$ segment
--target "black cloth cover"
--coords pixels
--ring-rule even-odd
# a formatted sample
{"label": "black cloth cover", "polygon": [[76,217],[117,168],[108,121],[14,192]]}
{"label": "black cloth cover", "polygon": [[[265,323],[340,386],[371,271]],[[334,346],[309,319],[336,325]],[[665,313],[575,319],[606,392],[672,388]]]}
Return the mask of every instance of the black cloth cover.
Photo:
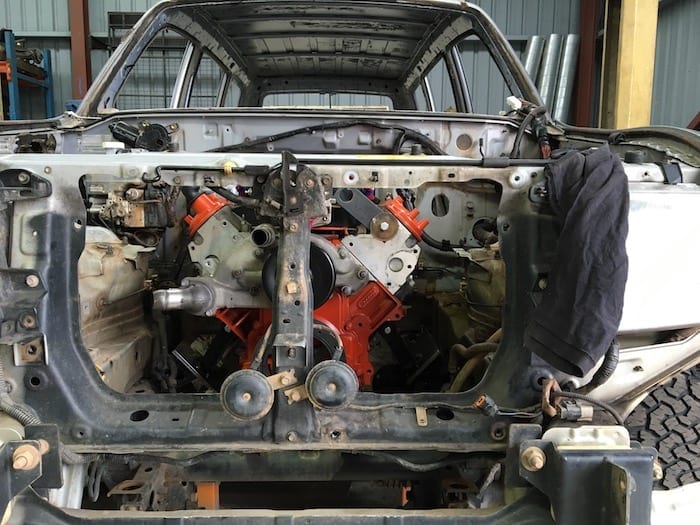
{"label": "black cloth cover", "polygon": [[628,271],[628,260],[626,250],[629,204],[628,181],[619,158],[606,146],[584,151],[556,152],[559,158],[545,167],[550,204],[560,223],[561,230],[555,258],[542,299],[535,309],[527,327],[524,340],[525,347],[538,355],[559,370],[580,377],[585,375],[605,353],[617,332],[622,314],[624,294]]}

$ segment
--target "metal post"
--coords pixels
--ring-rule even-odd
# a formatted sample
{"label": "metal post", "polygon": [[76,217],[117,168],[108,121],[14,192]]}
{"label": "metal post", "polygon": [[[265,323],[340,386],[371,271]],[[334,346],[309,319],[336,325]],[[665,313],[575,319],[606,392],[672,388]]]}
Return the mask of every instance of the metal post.
{"label": "metal post", "polygon": [[559,68],[562,39],[561,35],[557,34],[552,34],[547,37],[544,49],[542,61],[537,80],[537,87],[545,106],[550,109],[554,98],[554,93],[556,88],[557,74]]}
{"label": "metal post", "polygon": [[601,125],[605,127],[622,128],[649,125],[651,118],[651,108],[657,23],[658,19],[658,0],[608,0],[607,4],[605,45],[602,84]]}
{"label": "metal post", "polygon": [[580,39],[579,54],[574,95],[575,100],[573,121],[574,125],[587,127],[593,124],[593,104],[595,93],[595,80],[596,74],[595,67],[597,52],[597,40],[598,20],[600,9],[598,1],[582,1],[580,5],[579,27]]}
{"label": "metal post", "polygon": [[78,99],[82,99],[87,91],[92,81],[91,66],[88,4],[88,0],[69,0],[69,6],[71,41],[71,62],[73,82],[73,98]]}
{"label": "metal post", "polygon": [[53,87],[52,64],[51,53],[49,49],[46,48],[42,50],[44,59],[43,68],[45,72],[44,89],[45,102],[46,118],[51,118],[55,116],[54,105],[54,92]]}
{"label": "metal post", "polygon": [[529,39],[524,52],[522,62],[529,77],[534,81],[537,79],[537,75],[539,70],[545,43],[545,37],[535,35]]}
{"label": "metal post", "polygon": [[554,99],[552,115],[555,120],[564,122],[568,122],[569,110],[570,104],[576,70],[576,60],[578,55],[579,35],[570,34],[565,37],[564,42],[561,59],[561,64],[559,72],[559,78]]}

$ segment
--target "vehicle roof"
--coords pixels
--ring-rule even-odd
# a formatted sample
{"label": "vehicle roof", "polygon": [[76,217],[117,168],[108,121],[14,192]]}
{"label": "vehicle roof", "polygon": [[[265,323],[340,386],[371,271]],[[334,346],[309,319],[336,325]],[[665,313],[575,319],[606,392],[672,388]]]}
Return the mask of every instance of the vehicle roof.
{"label": "vehicle roof", "polygon": [[[209,25],[217,28],[226,38],[242,68],[254,77],[328,76],[359,77],[405,81],[427,53],[439,46],[439,40],[443,34],[455,36],[470,29],[467,19],[449,3],[423,2],[315,1],[284,0],[280,1],[214,2],[208,1],[170,2],[180,4],[194,16],[205,17]],[[459,22],[460,28],[452,27]]]}
{"label": "vehicle roof", "polygon": [[240,106],[259,106],[265,93],[327,91],[384,94],[393,98],[396,107],[411,107],[413,92],[441,55],[460,39],[473,30],[487,46],[514,93],[519,93],[529,100],[540,101],[537,93],[505,39],[482,10],[470,3],[454,0],[167,0],[154,6],[136,25],[112,56],[78,110],[79,114],[94,115],[104,108],[110,108],[121,83],[128,74],[144,47],[162,28],[172,27],[208,49],[241,88]]}

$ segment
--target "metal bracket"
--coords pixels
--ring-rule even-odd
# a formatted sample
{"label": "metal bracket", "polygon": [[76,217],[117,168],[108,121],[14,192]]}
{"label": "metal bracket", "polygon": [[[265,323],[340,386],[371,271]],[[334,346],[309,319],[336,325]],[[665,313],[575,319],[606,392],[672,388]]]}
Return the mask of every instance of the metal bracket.
{"label": "metal bracket", "polygon": [[278,390],[284,388],[294,385],[298,382],[294,369],[290,369],[267,377],[268,381],[274,390]]}
{"label": "metal bracket", "polygon": [[41,463],[41,476],[31,485],[35,488],[61,488],[63,485],[59,433],[57,425],[43,424],[39,425],[30,425],[25,427],[25,438],[29,440],[44,440],[48,445],[48,449],[43,451]]}
{"label": "metal bracket", "polygon": [[299,385],[299,386],[285,390],[284,394],[287,398],[288,404],[293,404],[308,398],[308,393],[305,385]]}
{"label": "metal bracket", "polygon": [[[23,341],[40,337],[37,331],[39,322],[36,313],[36,309],[42,297],[46,294],[46,290],[37,272],[29,270],[11,269],[0,270],[0,304],[4,305],[0,309],[0,320],[2,324],[0,328],[0,343],[12,344],[18,341]],[[2,191],[0,187],[0,201]]]}
{"label": "metal bracket", "polygon": [[650,448],[618,448],[583,446],[577,449],[575,445],[559,446],[548,440],[528,440],[519,444],[520,458],[519,475],[549,496],[555,521],[561,525],[581,525],[593,523],[601,525],[646,525],[650,523],[653,476],[653,463],[657,452]]}
{"label": "metal bracket", "polygon": [[48,197],[51,193],[51,186],[48,181],[28,171],[19,169],[7,169],[0,172],[0,202],[5,202],[35,199]]}
{"label": "metal bracket", "polygon": [[41,460],[34,464],[23,465],[17,458],[18,450],[21,447],[30,446],[35,448],[37,452],[41,449],[38,441],[24,441],[15,441],[7,442],[0,446],[0,471],[2,478],[0,482],[0,512],[4,513],[7,506],[14,497],[28,487],[42,475],[42,464]]}
{"label": "metal bracket", "polygon": [[660,168],[664,177],[665,183],[673,185],[680,183],[683,183],[683,176],[680,167],[678,163],[661,163],[656,163]]}
{"label": "metal bracket", "polygon": [[343,188],[336,191],[334,196],[337,204],[366,227],[369,228],[374,217],[385,211],[364,195],[360,190],[353,188]]}
{"label": "metal bracket", "polygon": [[427,427],[428,425],[427,409],[424,407],[416,407],[415,409],[417,426],[422,427]]}

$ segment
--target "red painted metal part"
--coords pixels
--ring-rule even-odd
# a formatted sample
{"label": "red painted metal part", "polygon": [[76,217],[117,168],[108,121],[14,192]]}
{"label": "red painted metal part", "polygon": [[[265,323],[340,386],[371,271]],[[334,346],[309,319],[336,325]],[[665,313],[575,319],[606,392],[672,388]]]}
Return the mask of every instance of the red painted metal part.
{"label": "red painted metal part", "polygon": [[404,206],[402,197],[398,196],[394,198],[388,199],[380,205],[385,208],[393,214],[409,231],[416,239],[420,239],[425,228],[429,223],[428,219],[417,219],[419,212],[416,208],[410,211]]}
{"label": "red painted metal part", "polygon": [[190,235],[192,235],[207,221],[220,210],[228,204],[227,200],[215,193],[205,193],[198,196],[192,203],[190,207],[190,214],[184,218],[185,223],[189,226]]}
{"label": "red painted metal part", "polygon": [[[374,370],[369,358],[369,338],[383,324],[388,321],[397,321],[405,315],[404,307],[398,299],[379,283],[370,282],[355,294],[346,297],[337,292],[322,306],[314,311],[315,321],[320,322],[332,328],[339,336],[343,344],[347,364],[354,369],[363,388],[371,386]],[[256,345],[263,336],[271,322],[271,311],[267,309],[222,309],[215,314],[236,336],[246,343],[247,353],[240,363],[243,368],[249,367],[252,360]]]}

